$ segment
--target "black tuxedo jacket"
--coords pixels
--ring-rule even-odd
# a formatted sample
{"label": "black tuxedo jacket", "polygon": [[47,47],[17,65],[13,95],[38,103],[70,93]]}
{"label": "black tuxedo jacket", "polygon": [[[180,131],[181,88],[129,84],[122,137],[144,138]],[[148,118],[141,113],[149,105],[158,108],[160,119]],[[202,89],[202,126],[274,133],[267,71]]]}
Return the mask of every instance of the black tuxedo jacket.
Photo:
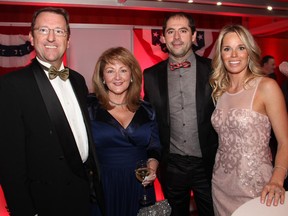
{"label": "black tuxedo jacket", "polygon": [[[46,75],[35,58],[30,65],[18,71],[0,77],[0,141],[0,180],[8,206],[9,210],[13,216],[28,216],[37,214],[47,216],[67,215],[72,216],[88,216],[90,209],[90,186],[86,169],[83,164],[72,132],[62,107],[54,90]],[[86,103],[87,89],[84,78],[76,72],[70,69],[69,79],[79,103],[87,130],[89,142],[89,157],[85,166],[93,171],[94,182],[99,205],[103,207],[102,191],[98,173],[96,156],[90,131],[90,125]],[[91,178],[93,173],[89,172]]]}
{"label": "black tuxedo jacket", "polygon": [[[211,71],[211,60],[196,55],[196,96],[197,116],[198,130],[201,150],[207,173],[208,180],[212,178],[212,173],[218,142],[217,134],[214,130],[211,124],[211,115],[214,109],[214,105],[211,96],[211,92],[212,90],[209,83],[209,78]],[[163,157],[160,164],[160,175],[164,176],[164,172],[161,173],[161,168],[163,169],[169,152],[170,142],[170,120],[167,73],[167,69],[168,59],[144,70],[144,99],[151,103],[156,111],[156,115],[158,123],[161,143],[163,147]]]}

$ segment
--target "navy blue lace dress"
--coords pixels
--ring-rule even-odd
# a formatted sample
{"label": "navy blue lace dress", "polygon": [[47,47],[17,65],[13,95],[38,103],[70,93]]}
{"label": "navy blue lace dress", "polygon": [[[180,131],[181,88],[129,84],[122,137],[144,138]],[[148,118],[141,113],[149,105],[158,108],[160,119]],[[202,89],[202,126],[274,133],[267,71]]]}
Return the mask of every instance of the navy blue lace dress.
{"label": "navy blue lace dress", "polygon": [[[97,102],[96,98],[90,98],[89,112],[91,120],[93,137],[100,166],[101,176],[104,189],[107,216],[136,216],[140,207],[139,200],[143,193],[143,188],[141,184],[135,177],[135,172],[136,162],[142,159],[146,159],[152,157],[159,160],[161,148],[158,133],[158,129],[155,118],[155,113],[151,107],[146,102],[142,102],[139,108],[127,128],[123,128],[121,124],[108,112],[100,107]],[[153,185],[145,188],[149,196],[155,203],[155,193]]]}

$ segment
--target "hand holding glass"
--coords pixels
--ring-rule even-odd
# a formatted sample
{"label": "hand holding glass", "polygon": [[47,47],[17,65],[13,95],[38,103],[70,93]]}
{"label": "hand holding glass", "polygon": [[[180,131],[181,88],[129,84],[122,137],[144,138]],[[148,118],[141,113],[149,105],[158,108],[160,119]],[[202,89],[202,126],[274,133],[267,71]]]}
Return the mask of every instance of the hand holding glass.
{"label": "hand holding glass", "polygon": [[[136,172],[136,177],[142,184],[144,180],[150,173],[150,169],[147,166],[147,162],[146,160],[142,160],[137,162],[136,167],[135,174]],[[144,189],[143,192],[143,196],[140,200],[140,204],[143,206],[146,206],[151,203],[151,200],[148,199],[145,188],[145,185],[143,185]]]}

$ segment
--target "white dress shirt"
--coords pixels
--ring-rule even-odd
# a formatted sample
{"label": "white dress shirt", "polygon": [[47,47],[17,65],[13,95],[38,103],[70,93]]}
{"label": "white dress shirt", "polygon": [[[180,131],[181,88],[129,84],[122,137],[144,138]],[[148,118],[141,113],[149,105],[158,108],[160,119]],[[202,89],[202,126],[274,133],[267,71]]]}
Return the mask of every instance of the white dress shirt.
{"label": "white dress shirt", "polygon": [[[64,111],[74,136],[77,146],[83,162],[87,161],[88,155],[88,138],[87,133],[82,114],[79,104],[69,79],[65,81],[61,80],[58,76],[55,79],[51,80],[48,78],[53,87],[56,93]],[[39,62],[49,69],[51,65],[49,63],[41,61],[40,59],[36,57]],[[62,62],[60,70],[64,69],[64,66]],[[48,71],[44,70],[47,76],[48,77]]]}

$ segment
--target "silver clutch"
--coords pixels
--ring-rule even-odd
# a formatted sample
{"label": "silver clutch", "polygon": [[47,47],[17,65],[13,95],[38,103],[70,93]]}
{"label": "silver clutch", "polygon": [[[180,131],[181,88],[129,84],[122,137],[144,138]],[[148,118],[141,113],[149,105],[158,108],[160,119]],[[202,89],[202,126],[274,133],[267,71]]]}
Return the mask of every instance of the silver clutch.
{"label": "silver clutch", "polygon": [[171,212],[171,207],[168,202],[166,198],[165,200],[157,202],[154,205],[146,207],[140,209],[137,215],[138,216],[170,216]]}

